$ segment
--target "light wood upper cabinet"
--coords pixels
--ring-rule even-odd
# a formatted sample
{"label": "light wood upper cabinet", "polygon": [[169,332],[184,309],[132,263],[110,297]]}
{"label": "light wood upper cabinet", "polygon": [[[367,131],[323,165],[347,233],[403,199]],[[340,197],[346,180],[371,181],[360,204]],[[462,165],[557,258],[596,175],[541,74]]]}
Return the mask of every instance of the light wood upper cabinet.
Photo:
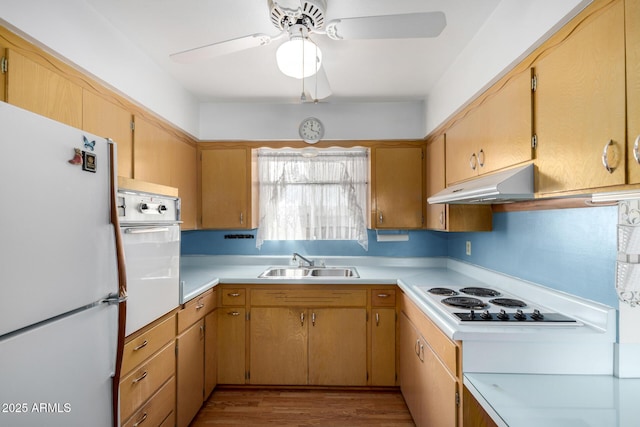
{"label": "light wood upper cabinet", "polygon": [[[544,195],[556,192],[581,190],[625,184],[625,39],[624,4],[622,0],[616,0],[602,5],[589,16],[583,19],[573,31],[568,34],[560,31],[556,44],[546,50],[534,64],[537,81],[537,87],[534,97],[535,132],[537,136],[536,163],[537,167],[536,191]],[[604,163],[609,165],[610,171],[605,168]]]}
{"label": "light wood upper cabinet", "polygon": [[220,229],[240,229],[255,228],[257,223],[257,215],[253,210],[257,208],[252,201],[252,180],[251,167],[252,163],[251,150],[247,148],[242,147],[238,148],[218,148],[201,150],[201,195],[202,227]]}
{"label": "light wood upper cabinet", "polygon": [[627,101],[627,134],[628,139],[627,143],[628,151],[627,155],[628,173],[628,184],[636,184],[640,183],[640,1],[628,0],[625,3],[626,55]]}
{"label": "light wood upper cabinet", "polygon": [[167,132],[152,122],[140,116],[135,116],[134,145],[134,178],[153,183],[162,185],[171,186],[171,174],[173,161],[170,138]]}
{"label": "light wood upper cabinet", "polygon": [[372,213],[371,223],[373,228],[384,229],[414,229],[423,227],[423,146],[374,147],[372,151]]}
{"label": "light wood upper cabinet", "polygon": [[483,174],[496,171],[531,159],[531,71],[527,69],[511,76],[497,85],[485,95],[463,116],[447,130],[446,153],[446,184],[450,185]]}
{"label": "light wood upper cabinet", "polygon": [[197,188],[196,147],[184,141],[168,131],[158,126],[153,122],[137,115],[135,119],[134,144],[134,159],[133,170],[134,178],[145,181],[177,188],[181,199],[181,209],[182,229],[196,229],[197,209]]}
{"label": "light wood upper cabinet", "polygon": [[173,158],[171,176],[171,186],[179,188],[179,195],[181,199],[181,218],[182,222],[181,227],[182,230],[195,229],[197,226],[197,204],[198,200],[197,187],[197,151],[195,146],[182,141],[174,137],[171,144]]}
{"label": "light wood upper cabinet", "polygon": [[116,143],[117,148],[118,176],[133,178],[132,162],[133,154],[133,134],[131,125],[133,117],[130,111],[96,94],[83,88],[82,111],[83,109],[83,121],[82,128],[88,132],[111,139]]}
{"label": "light wood upper cabinet", "polygon": [[[426,203],[426,229],[455,232],[464,231],[492,231],[492,211],[490,205],[462,205],[432,204]],[[446,135],[442,134],[429,143],[426,148],[427,198],[437,193],[445,188],[445,147]]]}
{"label": "light wood upper cabinet", "polygon": [[6,56],[8,63],[8,68],[6,80],[6,101],[11,104],[77,128],[82,128],[82,88],[60,74],[48,68],[12,49],[7,49]]}

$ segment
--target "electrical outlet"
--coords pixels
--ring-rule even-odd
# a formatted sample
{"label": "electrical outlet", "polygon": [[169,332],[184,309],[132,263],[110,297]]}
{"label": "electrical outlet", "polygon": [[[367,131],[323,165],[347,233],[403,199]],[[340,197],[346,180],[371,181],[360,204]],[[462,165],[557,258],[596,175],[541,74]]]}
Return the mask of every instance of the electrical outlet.
{"label": "electrical outlet", "polygon": [[471,243],[470,241],[466,241],[466,255],[469,256],[471,255]]}

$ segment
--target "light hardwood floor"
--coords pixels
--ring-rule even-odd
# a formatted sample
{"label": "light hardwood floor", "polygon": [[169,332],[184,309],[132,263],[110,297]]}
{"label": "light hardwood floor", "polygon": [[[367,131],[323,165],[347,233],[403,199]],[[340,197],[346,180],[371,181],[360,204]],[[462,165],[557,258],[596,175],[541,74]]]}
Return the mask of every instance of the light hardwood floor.
{"label": "light hardwood floor", "polygon": [[388,426],[415,426],[400,391],[357,391],[323,390],[254,390],[226,388],[215,390],[193,421],[190,427],[225,426]]}

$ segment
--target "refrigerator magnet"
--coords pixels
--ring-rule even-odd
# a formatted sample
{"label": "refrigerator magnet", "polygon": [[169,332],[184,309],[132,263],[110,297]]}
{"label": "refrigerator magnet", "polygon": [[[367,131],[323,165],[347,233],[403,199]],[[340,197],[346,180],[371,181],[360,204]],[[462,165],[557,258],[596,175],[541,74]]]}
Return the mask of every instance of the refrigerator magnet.
{"label": "refrigerator magnet", "polygon": [[96,171],[96,154],[85,151],[82,152],[83,156],[83,161],[82,168],[83,170],[95,173]]}

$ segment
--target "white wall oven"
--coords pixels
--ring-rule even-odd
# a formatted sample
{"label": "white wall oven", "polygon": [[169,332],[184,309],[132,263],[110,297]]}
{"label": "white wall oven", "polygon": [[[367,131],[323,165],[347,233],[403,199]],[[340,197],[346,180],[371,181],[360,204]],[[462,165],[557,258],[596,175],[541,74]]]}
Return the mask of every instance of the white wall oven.
{"label": "white wall oven", "polygon": [[117,204],[125,258],[128,297],[125,335],[127,336],[177,307],[179,302],[180,214],[180,200],[174,197],[119,190]]}

